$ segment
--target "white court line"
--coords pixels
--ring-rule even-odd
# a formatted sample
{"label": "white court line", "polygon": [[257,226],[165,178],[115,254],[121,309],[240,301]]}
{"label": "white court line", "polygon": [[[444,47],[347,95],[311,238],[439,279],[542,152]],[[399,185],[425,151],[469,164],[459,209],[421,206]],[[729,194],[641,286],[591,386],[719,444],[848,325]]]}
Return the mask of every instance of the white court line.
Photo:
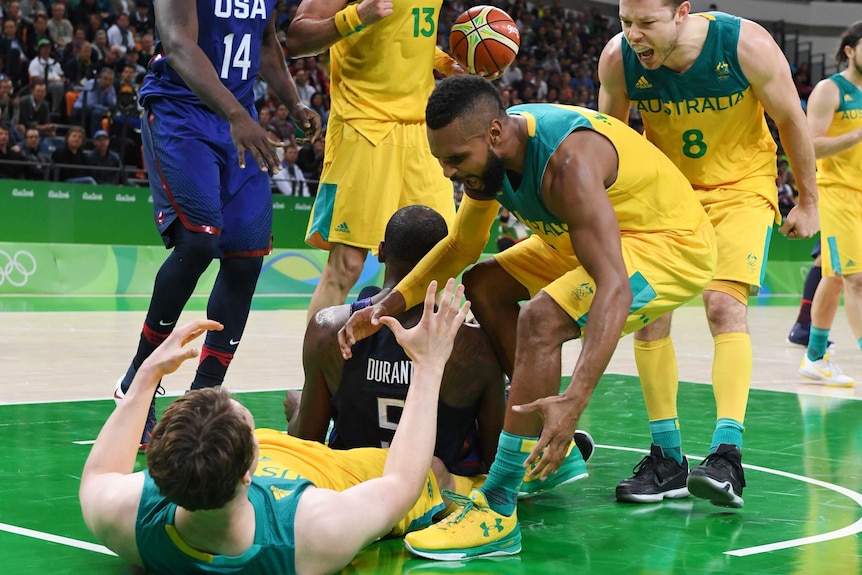
{"label": "white court line", "polygon": [[[725,551],[724,554],[741,557],[774,551],[837,539],[862,532],[862,517],[854,523],[841,529],[821,534],[729,551]],[[862,508],[862,494],[851,490],[844,487],[812,478],[792,473],[750,464],[743,464],[744,468],[780,476],[814,485],[834,491],[851,499]],[[596,447],[615,450],[649,454],[648,450],[616,446],[596,444]],[[687,457],[694,459],[704,459],[701,457],[687,454]]]}
{"label": "white court line", "polygon": [[116,556],[116,554],[104,546],[87,542],[42,532],[15,526],[3,523],[0,523],[0,531],[4,531],[10,533],[41,540],[99,553],[111,556]]}

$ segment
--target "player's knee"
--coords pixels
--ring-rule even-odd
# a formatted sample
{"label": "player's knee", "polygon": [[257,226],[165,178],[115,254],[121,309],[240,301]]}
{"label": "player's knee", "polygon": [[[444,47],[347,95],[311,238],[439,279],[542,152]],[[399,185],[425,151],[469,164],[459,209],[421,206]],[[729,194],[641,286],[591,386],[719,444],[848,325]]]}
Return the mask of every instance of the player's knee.
{"label": "player's knee", "polygon": [[523,338],[530,342],[531,348],[543,346],[556,346],[567,340],[577,336],[579,329],[570,316],[549,296],[542,292],[535,297],[522,304],[518,317],[518,337],[519,343]]}
{"label": "player's knee", "polygon": [[858,293],[862,293],[862,273],[856,273],[844,276],[843,277],[843,286],[846,290],[851,291]]}
{"label": "player's knee", "polygon": [[219,236],[202,232],[193,232],[180,225],[175,225],[172,236],[175,252],[182,257],[184,263],[190,267],[205,269],[218,254]]}
{"label": "player's knee", "polygon": [[339,246],[331,251],[327,262],[327,266],[337,277],[342,279],[345,283],[349,282],[350,286],[355,285],[363,270],[367,251],[354,248],[347,246]]}

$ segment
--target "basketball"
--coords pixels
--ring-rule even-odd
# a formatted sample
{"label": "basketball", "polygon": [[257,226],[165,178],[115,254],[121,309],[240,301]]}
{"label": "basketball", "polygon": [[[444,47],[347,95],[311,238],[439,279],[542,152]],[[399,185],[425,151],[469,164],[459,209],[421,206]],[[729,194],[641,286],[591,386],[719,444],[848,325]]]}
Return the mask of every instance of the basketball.
{"label": "basketball", "polygon": [[520,33],[513,19],[504,11],[496,7],[480,5],[469,9],[461,14],[454,23],[450,35],[450,53],[466,71],[492,79],[498,77],[516,58],[520,43]]}

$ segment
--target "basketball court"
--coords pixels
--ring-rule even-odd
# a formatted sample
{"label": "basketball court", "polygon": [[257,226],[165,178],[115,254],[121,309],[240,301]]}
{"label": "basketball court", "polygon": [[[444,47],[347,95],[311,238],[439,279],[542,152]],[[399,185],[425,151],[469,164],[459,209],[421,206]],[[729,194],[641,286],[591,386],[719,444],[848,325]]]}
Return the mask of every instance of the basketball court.
{"label": "basketball court", "polygon": [[[651,505],[620,504],[614,500],[614,485],[629,474],[650,445],[647,420],[634,367],[631,338],[622,341],[579,426],[593,434],[598,446],[588,465],[590,477],[519,505],[524,550],[518,557],[442,563],[410,558],[398,539],[376,543],[358,556],[344,573],[382,574],[421,573],[567,574],[710,573],[787,573],[850,574],[861,573],[859,535],[862,523],[862,389],[830,389],[807,383],[795,374],[804,350],[783,341],[796,313],[793,301],[784,306],[758,305],[752,300],[750,322],[755,359],[743,452],[747,483],[743,510],[726,510],[692,498]],[[93,539],[82,521],[77,499],[80,472],[96,434],[114,406],[110,396],[117,377],[124,372],[135,346],[148,298],[53,300],[0,298],[0,439],[0,572],[7,574],[126,574],[135,572]],[[225,381],[255,416],[257,426],[284,429],[283,389],[302,387],[301,351],[306,302],[257,298],[241,347]],[[712,344],[700,304],[683,307],[675,316],[673,332],[680,368],[680,411],[684,451],[694,466],[707,454],[715,416],[710,380]],[[840,309],[832,337],[837,343],[833,358],[850,375],[862,379],[862,357]],[[168,397],[159,399],[159,411],[188,385],[195,365],[190,363],[164,381]],[[569,373],[581,346],[577,341],[565,347],[563,373]],[[180,321],[203,317],[204,299],[195,297]]]}

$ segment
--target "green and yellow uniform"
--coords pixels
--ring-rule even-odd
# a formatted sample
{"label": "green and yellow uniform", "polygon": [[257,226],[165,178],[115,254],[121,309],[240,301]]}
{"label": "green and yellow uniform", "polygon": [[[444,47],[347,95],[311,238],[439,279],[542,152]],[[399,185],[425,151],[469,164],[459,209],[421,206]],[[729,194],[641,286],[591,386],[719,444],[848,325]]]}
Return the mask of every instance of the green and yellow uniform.
{"label": "green and yellow uniform", "polygon": [[723,13],[713,12],[691,15],[709,20],[709,29],[701,52],[689,70],[679,73],[662,66],[654,70],[644,69],[626,40],[621,42],[626,88],[629,99],[642,115],[646,137],[671,159],[691,183],[715,228],[718,245],[718,261],[715,278],[743,283],[756,288],[761,284],[773,221],[781,222],[777,207],[776,168],[776,145],[766,124],[763,108],[741,68],[737,54],[741,19]]}
{"label": "green and yellow uniform", "polygon": [[[817,181],[819,194],[823,271],[824,275],[849,275],[862,272],[862,235],[859,230],[862,219],[862,145],[858,144],[837,154],[817,160]],[[839,102],[826,136],[831,137],[839,136],[862,127],[862,91],[839,73],[828,78],[839,88]]]}
{"label": "green and yellow uniform", "polygon": [[437,22],[442,0],[409,0],[394,3],[392,14],[341,39],[330,48],[331,110],[327,130],[323,173],[305,240],[314,247],[329,249],[331,242],[376,250],[390,216],[405,205],[422,204],[435,209],[451,224],[454,218],[453,188],[429,150],[424,119],[425,104],[434,86],[433,70],[447,57],[436,50]]}

